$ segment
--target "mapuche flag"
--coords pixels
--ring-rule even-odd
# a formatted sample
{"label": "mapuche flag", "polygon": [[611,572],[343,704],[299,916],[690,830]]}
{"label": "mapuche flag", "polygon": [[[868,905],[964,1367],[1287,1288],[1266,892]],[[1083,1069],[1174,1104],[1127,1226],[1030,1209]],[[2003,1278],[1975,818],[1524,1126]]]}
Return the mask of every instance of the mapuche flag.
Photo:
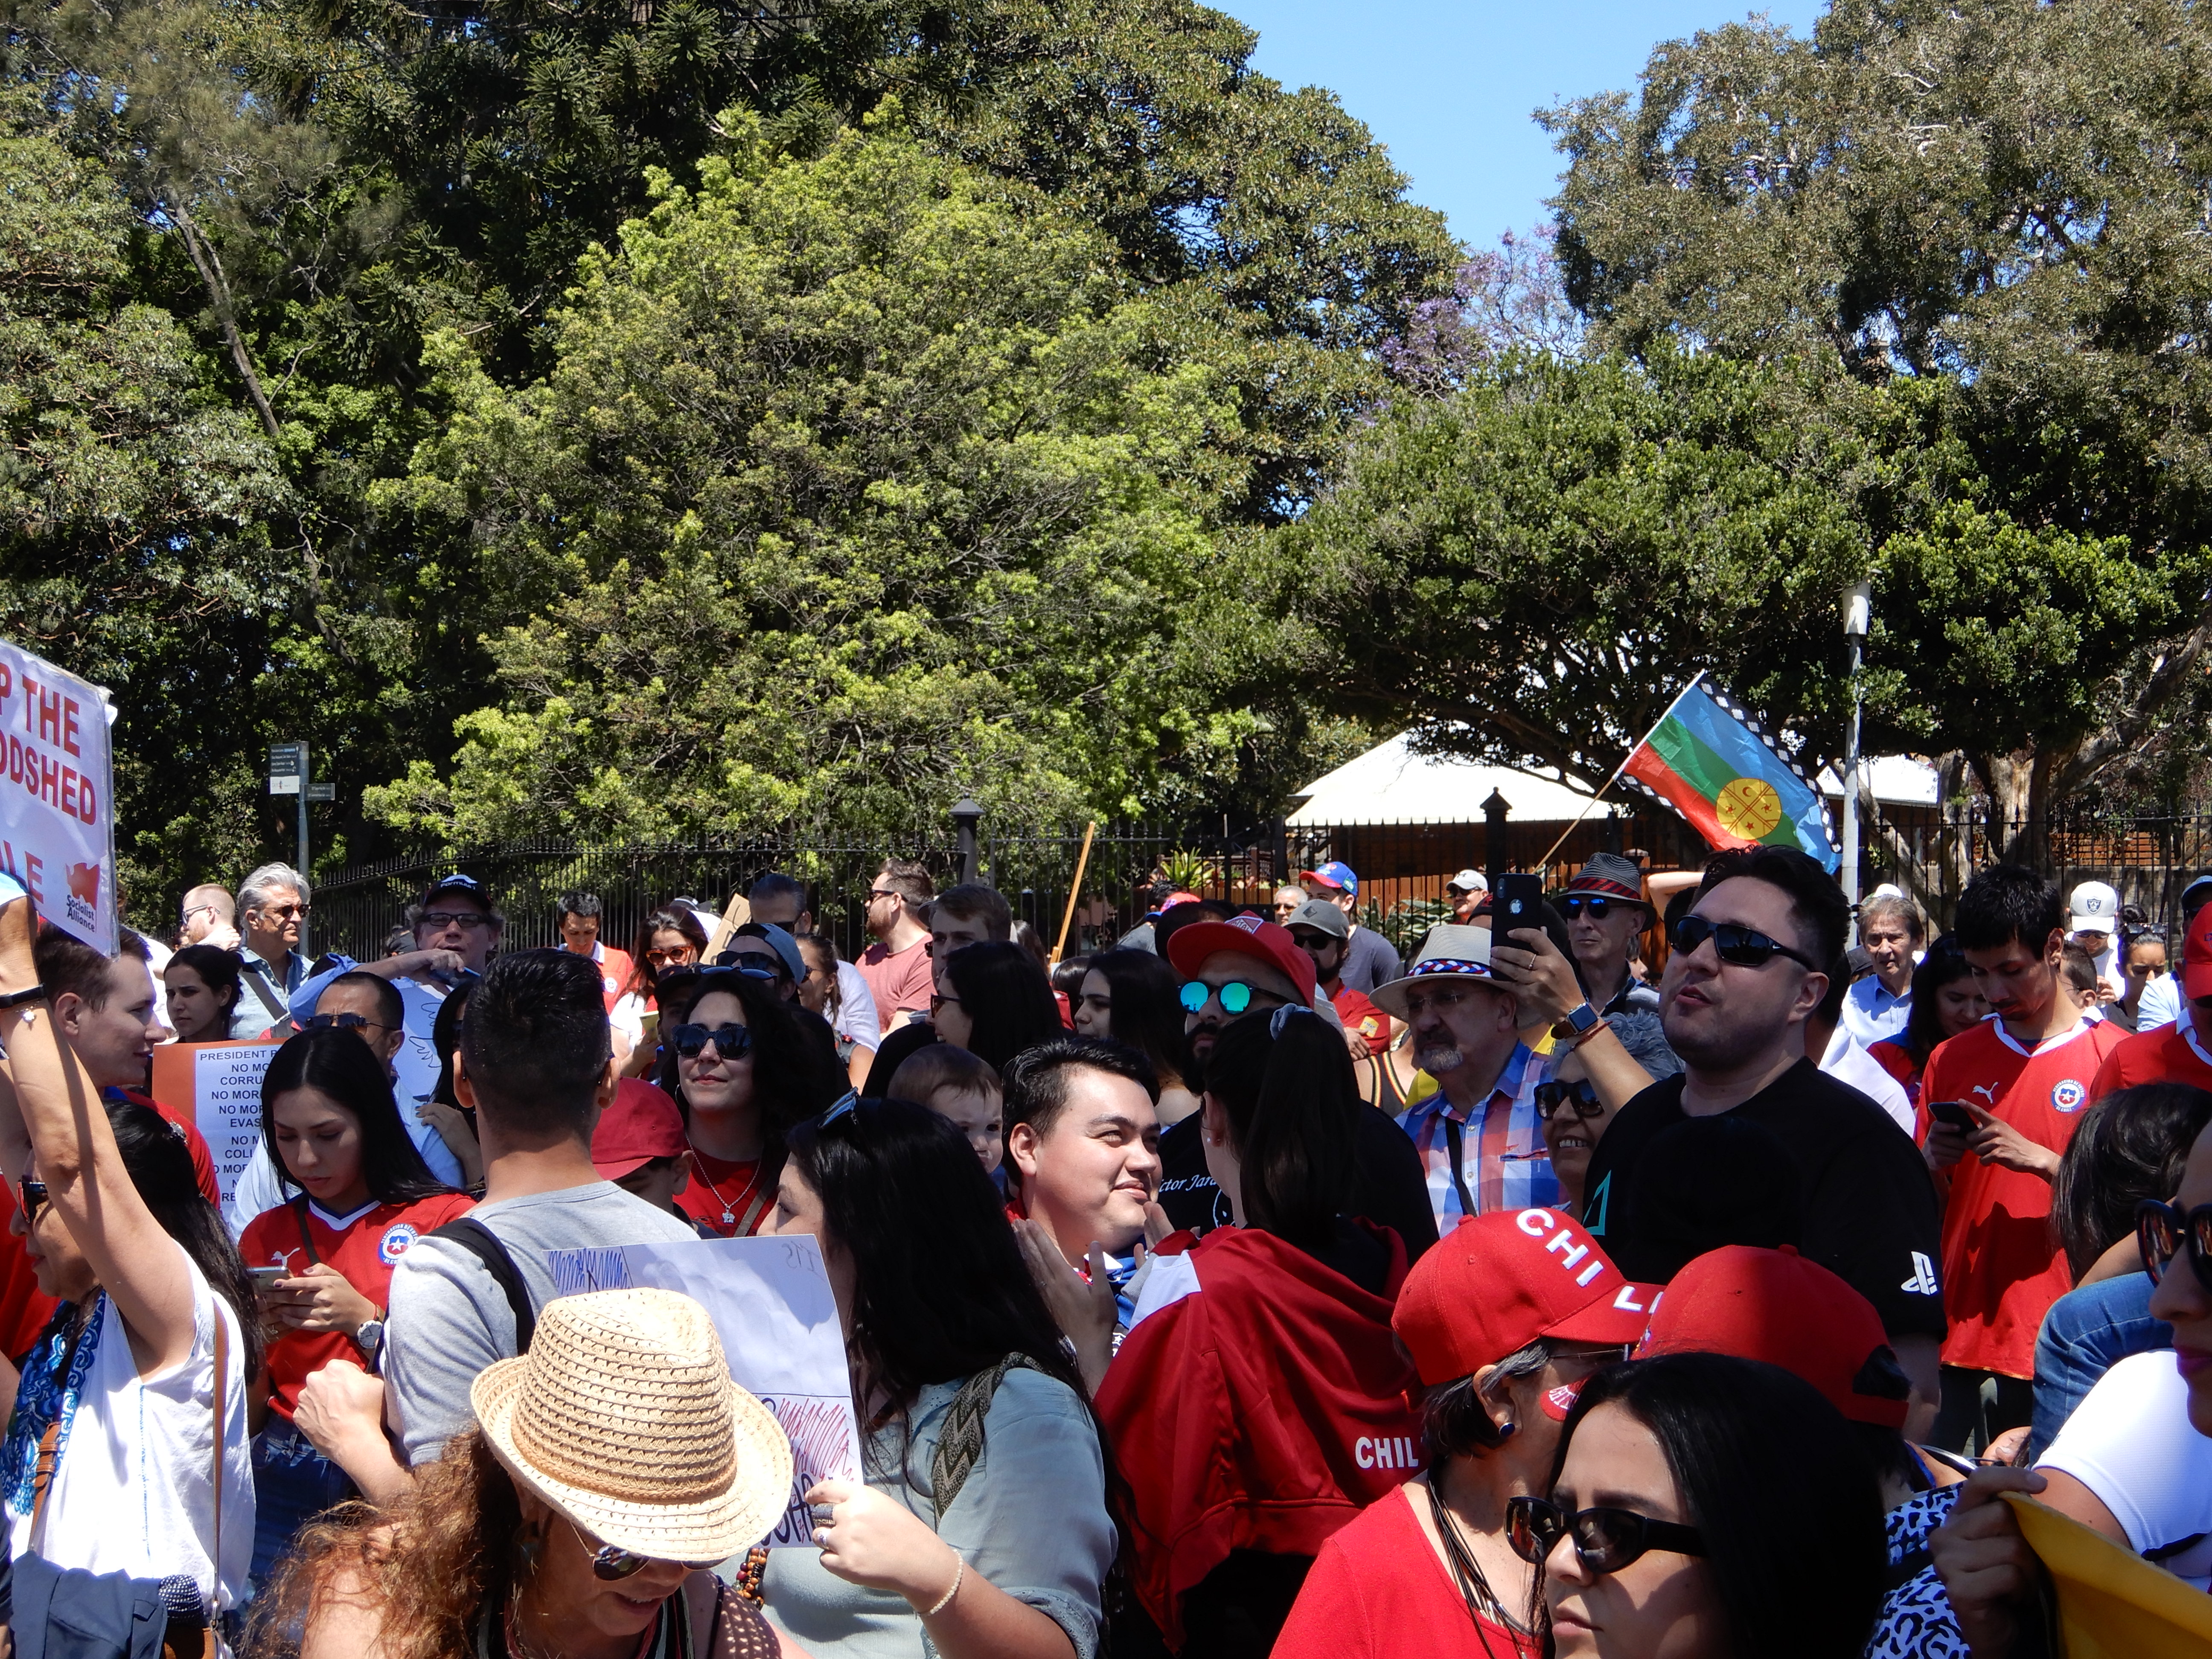
{"label": "mapuche flag", "polygon": [[1680,696],[1623,763],[1621,773],[1676,808],[1717,849],[1764,844],[1797,848],[1834,872],[1841,858],[1829,831],[1826,806],[1810,781],[1771,744],[1753,719],[1723,694],[1703,685],[1701,674]]}

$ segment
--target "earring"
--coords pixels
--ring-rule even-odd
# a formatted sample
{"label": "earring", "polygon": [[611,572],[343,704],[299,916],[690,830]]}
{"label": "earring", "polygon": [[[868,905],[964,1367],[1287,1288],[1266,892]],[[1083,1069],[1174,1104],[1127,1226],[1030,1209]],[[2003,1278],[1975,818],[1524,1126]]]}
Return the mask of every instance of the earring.
{"label": "earring", "polygon": [[1517,1425],[1510,1420],[1498,1425],[1498,1435],[1501,1442],[1512,1437],[1517,1432]]}
{"label": "earring", "polygon": [[526,1522],[518,1526],[516,1535],[516,1551],[521,1575],[534,1577],[541,1560],[544,1548],[543,1527],[536,1523]]}

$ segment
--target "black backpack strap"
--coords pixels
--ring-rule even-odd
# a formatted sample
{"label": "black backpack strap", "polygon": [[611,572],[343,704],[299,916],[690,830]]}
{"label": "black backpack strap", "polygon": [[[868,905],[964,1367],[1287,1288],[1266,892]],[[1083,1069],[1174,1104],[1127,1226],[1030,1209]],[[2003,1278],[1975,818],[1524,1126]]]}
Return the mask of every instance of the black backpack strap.
{"label": "black backpack strap", "polygon": [[473,1254],[503,1291],[515,1319],[517,1355],[528,1353],[534,1335],[535,1316],[529,1294],[512,1257],[496,1236],[481,1222],[465,1215],[436,1229],[428,1237],[449,1241]]}

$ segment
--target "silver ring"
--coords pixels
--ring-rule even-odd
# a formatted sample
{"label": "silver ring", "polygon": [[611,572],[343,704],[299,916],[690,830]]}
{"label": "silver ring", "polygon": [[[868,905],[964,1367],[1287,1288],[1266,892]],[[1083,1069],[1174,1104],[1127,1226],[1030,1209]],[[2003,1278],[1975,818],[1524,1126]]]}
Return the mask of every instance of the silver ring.
{"label": "silver ring", "polygon": [[827,1504],[810,1505],[810,1517],[814,1525],[820,1527],[832,1525],[834,1506]]}

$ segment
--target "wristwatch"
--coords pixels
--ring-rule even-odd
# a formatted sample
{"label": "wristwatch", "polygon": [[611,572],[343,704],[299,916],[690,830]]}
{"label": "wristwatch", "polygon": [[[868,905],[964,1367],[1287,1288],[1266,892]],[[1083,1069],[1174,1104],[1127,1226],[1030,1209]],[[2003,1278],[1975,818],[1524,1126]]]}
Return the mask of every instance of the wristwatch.
{"label": "wristwatch", "polygon": [[386,1335],[385,1321],[380,1317],[375,1317],[362,1322],[355,1334],[354,1340],[373,1369]]}
{"label": "wristwatch", "polygon": [[1553,1036],[1562,1041],[1585,1037],[1596,1029],[1601,1022],[1601,1017],[1586,1000],[1570,1010],[1553,1029]]}

